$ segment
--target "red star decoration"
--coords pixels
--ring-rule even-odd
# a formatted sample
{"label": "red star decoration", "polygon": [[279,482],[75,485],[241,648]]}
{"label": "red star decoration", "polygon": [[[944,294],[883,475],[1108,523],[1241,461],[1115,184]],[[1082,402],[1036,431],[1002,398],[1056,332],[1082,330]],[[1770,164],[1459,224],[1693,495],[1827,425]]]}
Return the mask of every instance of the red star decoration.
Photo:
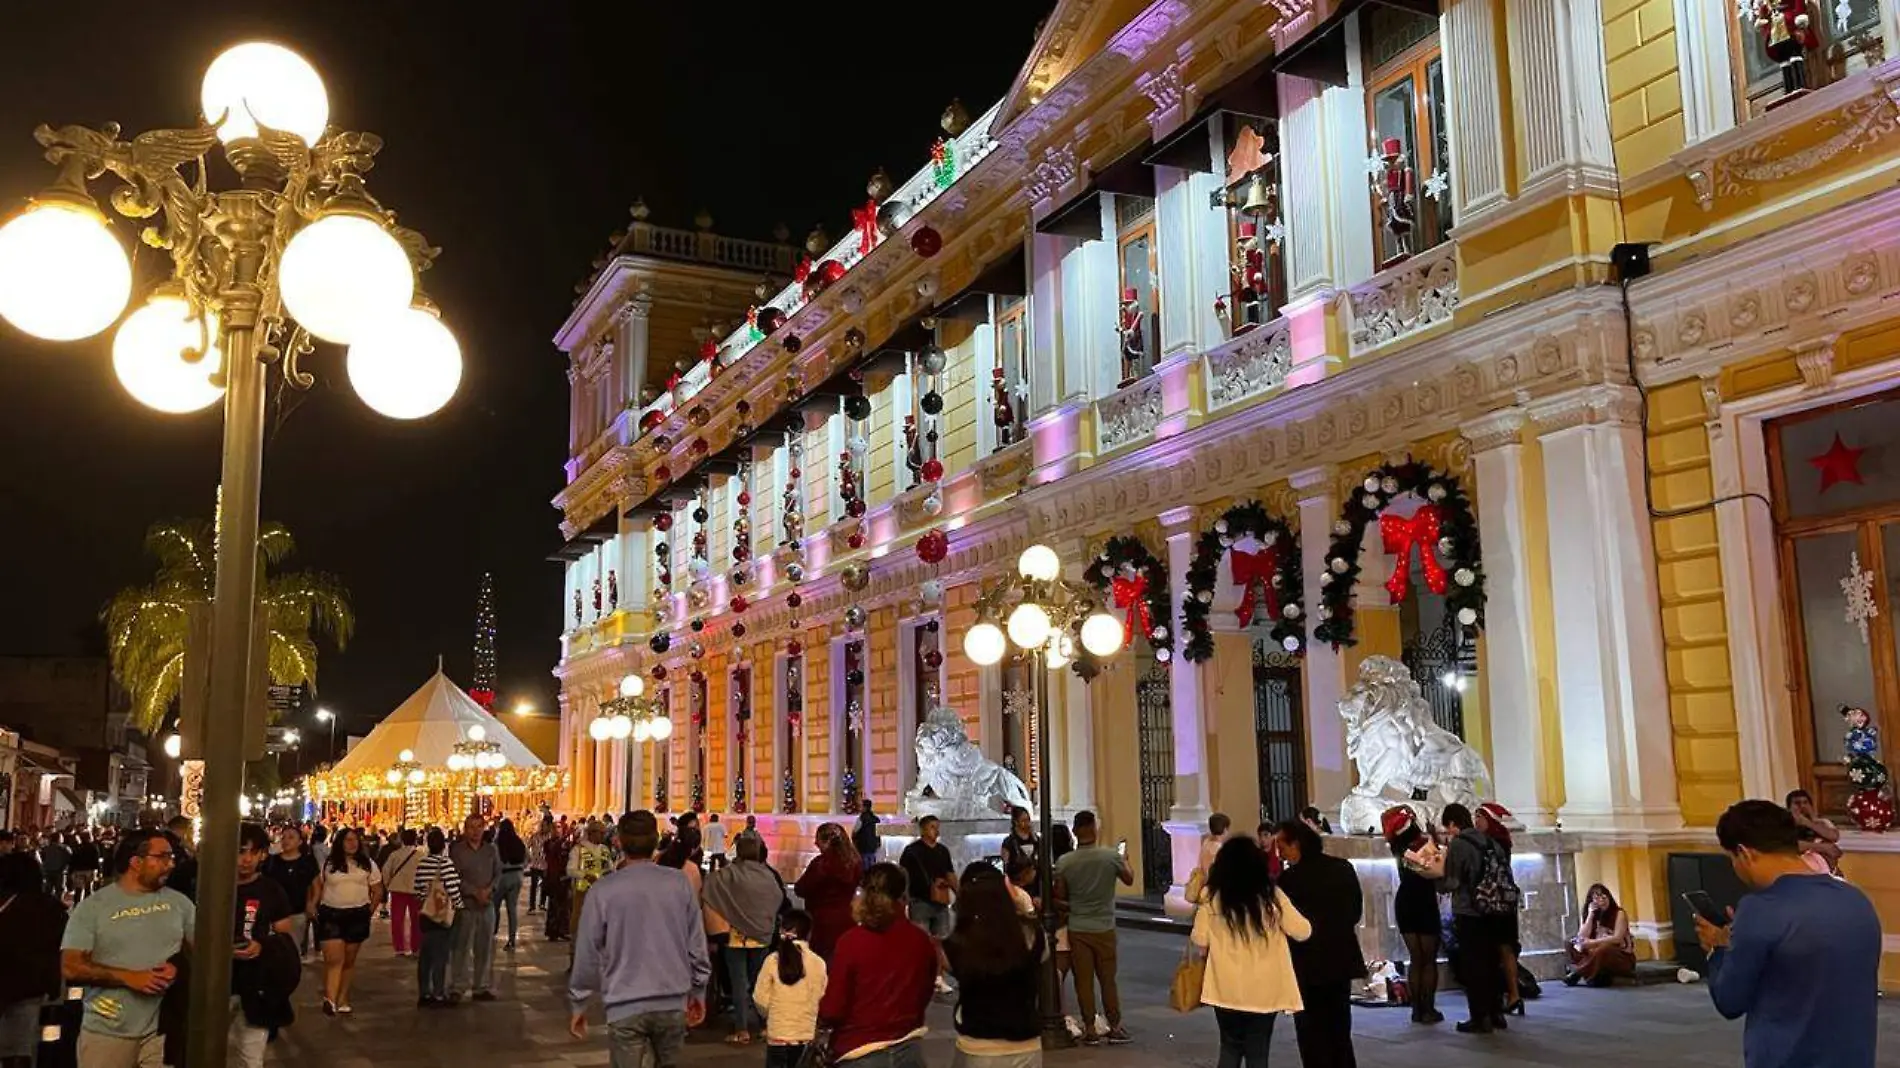
{"label": "red star decoration", "polygon": [[1809,458],[1808,462],[1821,473],[1819,492],[1823,493],[1836,484],[1847,482],[1862,484],[1862,478],[1858,466],[1861,457],[1868,449],[1848,447],[1837,432],[1829,449],[1820,455]]}

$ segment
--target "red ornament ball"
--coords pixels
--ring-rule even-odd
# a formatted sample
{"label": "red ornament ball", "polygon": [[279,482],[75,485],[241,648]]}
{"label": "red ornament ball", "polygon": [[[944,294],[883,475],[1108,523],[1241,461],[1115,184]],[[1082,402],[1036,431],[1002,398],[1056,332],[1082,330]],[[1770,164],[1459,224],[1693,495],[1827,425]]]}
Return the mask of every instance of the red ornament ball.
{"label": "red ornament ball", "polygon": [[736,638],[743,638],[746,633],[746,627],[744,623],[740,622],[735,622],[731,628],[732,635]]}
{"label": "red ornament ball", "polygon": [[705,405],[695,405],[688,410],[688,420],[694,427],[702,427],[708,424],[710,420],[710,411]]}
{"label": "red ornament ball", "polygon": [[752,406],[748,400],[742,398],[735,403],[735,410],[741,416],[745,416],[750,414]]}
{"label": "red ornament ball", "polygon": [[1892,799],[1879,789],[1859,790],[1851,796],[1846,806],[1848,811],[1862,830],[1876,833],[1886,831],[1895,824],[1895,807]]}
{"label": "red ornament ball", "polygon": [[944,473],[943,465],[940,460],[933,458],[922,463],[921,473],[924,480],[932,482],[940,481]]}
{"label": "red ornament ball", "polygon": [[664,483],[672,481],[672,473],[668,465],[662,464],[655,468],[653,474],[656,481]]}
{"label": "red ornament ball", "polygon": [[788,608],[796,609],[802,606],[802,596],[795,591],[787,594],[786,603]]}
{"label": "red ornament ball", "polygon": [[769,305],[759,309],[755,322],[758,329],[763,333],[768,335],[776,332],[778,328],[784,324],[785,314],[783,310],[773,306]]}
{"label": "red ornament ball", "polygon": [[652,677],[656,680],[663,681],[667,678],[668,672],[665,665],[655,665],[651,671]]}
{"label": "red ornament ball", "polygon": [[691,451],[694,456],[703,456],[707,454],[709,450],[708,442],[702,438],[696,438],[691,445]]}
{"label": "red ornament ball", "polygon": [[861,533],[853,533],[847,537],[847,545],[852,549],[858,549],[863,547],[865,539]]}
{"label": "red ornament ball", "polygon": [[640,427],[643,432],[649,432],[664,422],[666,416],[660,410],[652,409],[643,414],[640,419]]}
{"label": "red ornament ball", "polygon": [[914,252],[921,257],[929,259],[941,251],[943,240],[942,235],[934,228],[927,225],[918,228],[912,235],[911,244]]}
{"label": "red ornament ball", "polygon": [[798,467],[792,467],[789,472],[789,478],[794,479],[802,478],[802,470]]}
{"label": "red ornament ball", "polygon": [[797,656],[802,654],[803,650],[802,642],[795,638],[793,638],[786,643],[785,649],[788,656]]}
{"label": "red ornament ball", "polygon": [[925,654],[924,659],[926,667],[933,670],[940,668],[943,662],[943,656],[941,652],[933,649]]}
{"label": "red ornament ball", "polygon": [[947,535],[940,529],[933,529],[922,536],[917,543],[916,548],[918,556],[923,562],[931,564],[940,563],[947,555],[949,544]]}
{"label": "red ornament ball", "polygon": [[663,514],[656,517],[654,521],[655,529],[661,532],[667,532],[672,528],[673,522],[672,518],[670,514]]}
{"label": "red ornament ball", "polygon": [[737,502],[740,507],[746,507],[750,505],[752,501],[751,494],[747,491],[741,491],[737,496]]}
{"label": "red ornament ball", "polygon": [[696,684],[705,683],[706,677],[702,671],[696,669],[691,672],[690,681]]}
{"label": "red ornament ball", "polygon": [[867,507],[864,501],[860,499],[855,498],[847,503],[847,511],[850,516],[854,518],[860,518],[866,513]]}
{"label": "red ornament ball", "polygon": [[736,595],[730,599],[730,607],[733,612],[740,613],[744,612],[749,607],[749,603],[743,595]]}

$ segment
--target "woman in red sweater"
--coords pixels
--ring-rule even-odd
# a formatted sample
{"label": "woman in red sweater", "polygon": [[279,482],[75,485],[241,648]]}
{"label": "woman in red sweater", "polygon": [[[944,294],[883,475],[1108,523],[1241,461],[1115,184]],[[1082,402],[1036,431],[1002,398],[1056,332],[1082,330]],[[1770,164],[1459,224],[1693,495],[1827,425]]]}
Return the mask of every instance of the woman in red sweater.
{"label": "woman in red sweater", "polygon": [[831,1052],[838,1062],[862,1068],[924,1068],[921,1040],[937,977],[937,952],[929,937],[905,918],[906,878],[897,864],[878,863],[865,872],[854,910],[858,923],[838,940],[829,969],[829,981],[818,1011],[821,1026],[831,1029]]}
{"label": "woman in red sweater", "polygon": [[793,887],[812,919],[811,948],[829,963],[838,940],[853,924],[852,904],[862,871],[861,861],[841,825],[827,822],[819,827],[815,839],[819,852]]}

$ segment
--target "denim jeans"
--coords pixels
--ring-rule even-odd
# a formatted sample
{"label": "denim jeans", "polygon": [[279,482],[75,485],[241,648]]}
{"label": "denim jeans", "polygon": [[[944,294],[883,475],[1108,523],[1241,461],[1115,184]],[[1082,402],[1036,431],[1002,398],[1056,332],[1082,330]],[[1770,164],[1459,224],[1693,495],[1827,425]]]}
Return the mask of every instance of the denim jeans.
{"label": "denim jeans", "polygon": [[452,993],[459,995],[473,991],[487,991],[491,984],[496,914],[492,907],[475,906],[457,910],[452,927],[453,938]]}
{"label": "denim jeans", "polygon": [[848,1062],[853,1068],[927,1068],[920,1039],[911,1039],[893,1046],[854,1058]]}
{"label": "denim jeans", "polygon": [[447,993],[448,971],[454,936],[451,927],[437,925],[424,919],[420,924],[421,930],[417,963],[418,997],[444,998]]}
{"label": "denim jeans", "polygon": [[520,871],[504,871],[499,877],[496,889],[495,904],[496,915],[494,928],[499,929],[501,912],[505,907],[508,923],[508,933],[507,944],[512,947],[516,943],[518,930],[517,903],[522,883],[522,875]]}
{"label": "denim jeans", "polygon": [[1215,1007],[1214,1012],[1219,1031],[1219,1049],[1218,1068],[1266,1068],[1276,1014],[1251,1012]]}
{"label": "denim jeans", "polygon": [[687,1030],[685,1013],[681,1011],[636,1014],[608,1024],[611,1068],[678,1068]]}
{"label": "denim jeans", "polygon": [[799,1068],[807,1048],[805,1043],[768,1045],[766,1055],[766,1068]]}
{"label": "denim jeans", "polygon": [[733,1028],[735,1032],[763,1030],[762,1018],[754,1009],[751,996],[769,952],[768,947],[738,948],[727,945],[721,951],[727,979],[732,1007]]}

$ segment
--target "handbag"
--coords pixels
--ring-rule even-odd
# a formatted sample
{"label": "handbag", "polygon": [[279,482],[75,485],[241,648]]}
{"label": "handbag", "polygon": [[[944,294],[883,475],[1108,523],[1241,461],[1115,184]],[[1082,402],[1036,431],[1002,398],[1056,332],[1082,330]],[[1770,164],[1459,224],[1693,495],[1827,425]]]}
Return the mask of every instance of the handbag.
{"label": "handbag", "polygon": [[454,919],[454,907],[445,887],[440,873],[431,877],[427,891],[419,910],[421,918],[441,927],[451,926]]}
{"label": "handbag", "polygon": [[1189,1013],[1200,1007],[1206,966],[1206,960],[1196,955],[1191,942],[1174,972],[1169,993],[1169,1004],[1176,1012]]}

